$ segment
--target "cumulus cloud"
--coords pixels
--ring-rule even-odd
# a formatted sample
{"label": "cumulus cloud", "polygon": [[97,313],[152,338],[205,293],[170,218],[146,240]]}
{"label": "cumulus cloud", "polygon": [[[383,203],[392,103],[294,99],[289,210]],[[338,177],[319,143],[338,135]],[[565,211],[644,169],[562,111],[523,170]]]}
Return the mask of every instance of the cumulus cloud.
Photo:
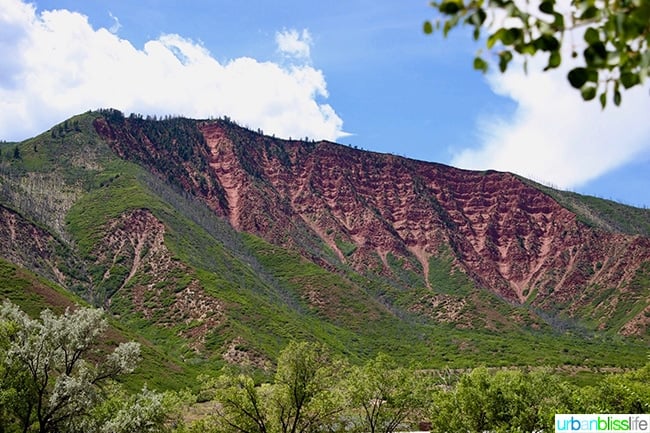
{"label": "cumulus cloud", "polygon": [[[305,63],[284,65],[243,57],[219,63],[203,45],[178,35],[170,34],[148,41],[141,50],[105,28],[94,29],[83,15],[65,10],[37,12],[34,7],[19,0],[0,0],[0,76],[0,139],[17,140],[31,136],[74,114],[101,107],[113,107],[129,113],[158,114],[175,114],[199,118],[227,115],[241,123],[281,137],[308,137],[334,140],[345,135],[342,129],[342,120],[331,106],[321,101],[329,96],[323,72]],[[291,37],[278,39],[278,49],[303,56],[310,53],[300,46],[310,40],[309,33],[304,30],[295,40],[298,44],[290,45]]]}
{"label": "cumulus cloud", "polygon": [[647,118],[650,111],[650,99],[647,86],[624,91],[622,107],[617,108],[611,104],[604,112],[597,101],[584,102],[579,93],[570,87],[566,78],[569,65],[560,70],[541,72],[543,66],[537,65],[530,67],[528,75],[515,65],[505,74],[493,74],[488,76],[488,82],[493,92],[511,99],[517,104],[512,116],[498,118],[485,116],[478,121],[480,147],[460,150],[455,155],[451,164],[470,169],[494,169],[513,172],[563,188],[578,187],[632,160],[637,156],[650,150],[650,123]]}
{"label": "cumulus cloud", "polygon": [[304,60],[310,59],[310,50],[312,42],[311,34],[304,28],[301,33],[294,29],[276,32],[275,40],[279,51],[286,56]]}

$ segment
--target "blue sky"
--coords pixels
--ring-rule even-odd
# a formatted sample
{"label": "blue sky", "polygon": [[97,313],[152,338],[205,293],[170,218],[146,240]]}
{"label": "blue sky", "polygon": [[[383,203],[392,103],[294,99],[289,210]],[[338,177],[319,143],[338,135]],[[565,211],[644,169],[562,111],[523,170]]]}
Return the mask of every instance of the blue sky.
{"label": "blue sky", "polygon": [[434,15],[426,0],[353,0],[326,2],[289,0],[267,1],[204,0],[166,1],[144,0],[42,1],[0,0],[0,97],[0,140],[25,139],[76,113],[107,106],[148,114],[179,114],[191,117],[229,116],[243,124],[279,136],[324,138],[366,149],[474,169],[492,168],[516,172],[544,183],[641,206],[650,206],[650,101],[648,87],[624,94],[623,107],[602,112],[597,104],[585,104],[565,81],[566,70],[542,74],[533,66],[528,76],[516,67],[506,75],[476,73],[471,66],[477,46],[465,31],[454,31],[448,39],[422,34],[422,22]]}

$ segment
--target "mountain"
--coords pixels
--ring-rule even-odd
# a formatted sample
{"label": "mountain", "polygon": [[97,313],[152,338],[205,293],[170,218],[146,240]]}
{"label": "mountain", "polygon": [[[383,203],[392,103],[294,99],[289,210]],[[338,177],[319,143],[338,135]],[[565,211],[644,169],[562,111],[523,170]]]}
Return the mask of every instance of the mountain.
{"label": "mountain", "polygon": [[643,361],[650,320],[650,211],[544,187],[509,173],[472,171],[354,149],[336,143],[278,139],[240,127],[230,120],[150,119],[109,109],[76,116],[33,139],[0,146],[0,258],[103,307],[118,321],[176,358],[180,366],[224,362],[268,368],[281,346],[294,337],[318,340],[357,360],[382,350],[430,365],[517,364],[623,364]]}

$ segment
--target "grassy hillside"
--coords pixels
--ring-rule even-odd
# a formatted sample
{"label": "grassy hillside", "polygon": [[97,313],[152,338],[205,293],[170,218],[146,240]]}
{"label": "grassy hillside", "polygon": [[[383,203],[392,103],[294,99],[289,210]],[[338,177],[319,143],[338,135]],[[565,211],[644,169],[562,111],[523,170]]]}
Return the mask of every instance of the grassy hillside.
{"label": "grassy hillside", "polygon": [[[327,268],[295,252],[269,243],[253,235],[238,232],[197,199],[139,165],[119,159],[95,133],[92,123],[99,113],[88,113],[75,117],[37,137],[18,144],[3,144],[0,156],[0,202],[46,230],[65,246],[56,250],[76,265],[56,269],[75,282],[65,289],[9,262],[0,260],[0,293],[34,314],[46,307],[60,310],[82,298],[108,309],[112,322],[111,341],[138,339],[144,346],[143,366],[131,380],[134,388],[145,382],[161,388],[191,386],[197,373],[217,369],[228,362],[269,369],[281,349],[292,339],[320,341],[357,363],[384,351],[408,363],[417,363],[427,368],[454,367],[521,365],[641,366],[646,360],[646,347],[641,343],[599,333],[557,332],[526,306],[514,306],[476,287],[466,275],[454,269],[450,252],[443,251],[431,260],[428,278],[432,288],[425,287],[421,278],[402,269],[397,259],[387,256],[400,284],[378,273],[361,274],[343,265]],[[626,230],[650,230],[644,211],[612,206],[612,215],[600,209],[605,205],[596,200],[590,209],[610,225],[632,212]],[[208,307],[219,312],[206,318],[196,311]],[[128,224],[144,224],[150,232],[139,237],[137,227]],[[645,273],[635,280],[640,287],[648,283]],[[338,246],[343,252],[350,248],[342,239]],[[164,240],[160,246],[155,240],[161,232]],[[455,315],[463,316],[463,321],[448,320]],[[322,255],[332,257],[331,251],[321,251]],[[589,202],[575,197],[575,203]]]}
{"label": "grassy hillside", "polygon": [[[136,341],[141,344],[142,358],[140,365],[133,374],[124,377],[124,382],[130,390],[139,390],[145,384],[151,387],[162,389],[177,389],[196,386],[196,377],[199,370],[189,365],[185,364],[145,338],[139,333],[119,320],[115,320],[109,315],[109,328],[101,338],[101,348],[109,349],[122,342],[129,341]],[[49,309],[58,314],[62,313],[68,308],[72,308],[76,305],[89,305],[84,300],[64,289],[34,274],[27,269],[21,268],[4,260],[0,259],[0,300],[9,299],[32,317],[37,317],[43,309]]]}

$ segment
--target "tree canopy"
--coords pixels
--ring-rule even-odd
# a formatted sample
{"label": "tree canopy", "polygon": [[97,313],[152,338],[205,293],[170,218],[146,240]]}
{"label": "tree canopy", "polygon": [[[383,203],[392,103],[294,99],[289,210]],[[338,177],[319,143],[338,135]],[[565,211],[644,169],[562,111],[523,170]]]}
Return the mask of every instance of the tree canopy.
{"label": "tree canopy", "polygon": [[[344,359],[334,356],[321,344],[293,341],[280,353],[271,383],[257,383],[252,375],[225,367],[217,377],[203,376],[201,396],[161,394],[144,387],[140,393],[130,395],[112,378],[131,372],[139,360],[139,344],[132,342],[120,343],[112,351],[98,343],[108,325],[101,309],[78,307],[59,316],[45,309],[38,318],[31,318],[12,302],[6,301],[0,307],[0,432],[163,433],[321,433],[327,431],[386,433],[410,429],[415,425],[428,424],[433,433],[498,431],[502,432],[551,431],[554,413],[647,413],[650,409],[650,363],[640,369],[623,374],[603,375],[595,386],[578,387],[568,383],[550,369],[491,369],[480,367],[461,373],[428,371],[402,366],[388,356],[380,354],[361,365],[351,365]],[[211,414],[193,422],[170,422],[174,411],[182,405],[189,408],[194,402],[212,400]]]}
{"label": "tree canopy", "polygon": [[[331,425],[346,405],[343,401],[345,397],[337,386],[345,369],[340,360],[332,358],[322,346],[304,342],[292,342],[280,354],[273,383],[257,386],[252,377],[244,374],[222,374],[214,382],[204,379],[207,388],[213,388],[219,405],[215,418],[217,431],[237,433],[308,433],[318,431],[325,425]],[[211,427],[207,425],[201,425],[202,431],[209,431]]]}
{"label": "tree canopy", "polygon": [[440,30],[446,38],[450,30],[459,26],[470,26],[475,40],[485,40],[489,58],[480,50],[473,62],[474,68],[486,72],[492,59],[496,61],[501,72],[505,72],[512,60],[518,57],[523,58],[525,71],[528,58],[543,53],[548,56],[544,70],[559,68],[568,53],[573,59],[567,77],[569,84],[580,91],[583,99],[587,101],[598,97],[603,109],[610,98],[618,107],[623,99],[620,91],[644,84],[650,69],[650,0],[617,0],[602,2],[594,0],[571,0],[567,2],[552,0],[527,1],[507,0],[435,0],[430,5],[435,9],[437,17],[424,23],[424,31],[427,35]]}
{"label": "tree canopy", "polygon": [[419,409],[426,406],[427,396],[431,391],[427,389],[428,381],[418,375],[411,369],[399,366],[385,354],[380,354],[375,358],[370,360],[363,365],[353,367],[348,375],[346,387],[353,407],[358,407],[362,409],[355,431],[374,433],[391,433],[397,430],[405,420],[416,415]]}
{"label": "tree canopy", "polygon": [[144,432],[159,431],[166,418],[162,395],[145,389],[129,400],[119,395],[119,387],[111,380],[133,371],[140,359],[140,345],[134,342],[121,343],[108,354],[99,346],[99,337],[108,326],[102,310],[80,307],[58,316],[49,310],[42,311],[38,319],[31,318],[16,305],[6,300],[0,307],[0,431],[77,432],[93,433]]}

